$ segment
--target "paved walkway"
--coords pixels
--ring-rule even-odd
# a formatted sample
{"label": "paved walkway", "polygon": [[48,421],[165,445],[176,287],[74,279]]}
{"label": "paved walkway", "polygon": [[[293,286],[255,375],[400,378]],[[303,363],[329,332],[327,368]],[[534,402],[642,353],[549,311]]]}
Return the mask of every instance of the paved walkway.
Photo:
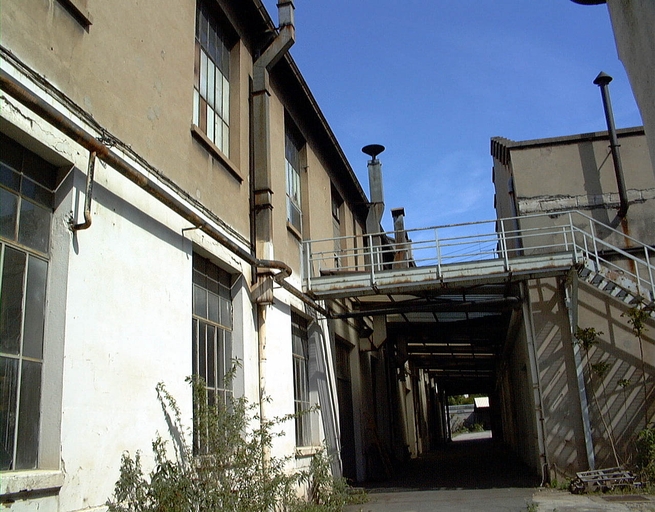
{"label": "paved walkway", "polygon": [[485,434],[474,434],[463,437],[432,453],[409,462],[388,482],[369,483],[365,486],[370,498],[367,504],[346,507],[345,512],[515,512],[532,510],[535,505],[538,512],[598,512],[655,511],[655,499],[641,496],[576,496],[567,492],[539,488],[539,479],[523,464]]}

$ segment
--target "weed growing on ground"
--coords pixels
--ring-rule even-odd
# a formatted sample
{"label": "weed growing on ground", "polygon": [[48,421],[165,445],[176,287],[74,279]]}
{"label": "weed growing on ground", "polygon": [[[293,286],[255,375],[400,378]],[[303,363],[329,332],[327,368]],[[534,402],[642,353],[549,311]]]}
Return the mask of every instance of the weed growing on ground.
{"label": "weed growing on ground", "polygon": [[[307,471],[289,471],[289,458],[270,457],[270,448],[275,437],[281,435],[276,427],[294,417],[290,415],[262,422],[257,413],[258,407],[243,398],[229,398],[226,403],[209,404],[204,383],[198,379],[189,379],[194,398],[194,423],[191,443],[187,442],[179,408],[162,383],[157,385],[157,394],[173,438],[172,457],[167,443],[158,434],[152,444],[155,465],[148,475],[143,472],[140,451],[134,454],[124,453],[121,461],[120,474],[113,495],[106,503],[110,512],[260,512],[264,511],[315,512],[339,512],[346,503],[366,501],[365,494],[353,492],[344,479],[335,479],[331,472],[331,459],[324,448],[315,455]],[[306,484],[309,489],[309,499],[302,499],[297,495],[300,484]]]}

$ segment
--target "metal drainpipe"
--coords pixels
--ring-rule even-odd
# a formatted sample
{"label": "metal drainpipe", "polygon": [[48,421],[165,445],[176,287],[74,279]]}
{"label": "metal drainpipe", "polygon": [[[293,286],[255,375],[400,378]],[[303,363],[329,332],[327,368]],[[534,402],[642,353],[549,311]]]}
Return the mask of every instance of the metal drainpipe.
{"label": "metal drainpipe", "polygon": [[539,373],[537,349],[535,343],[533,320],[531,304],[529,297],[529,289],[526,283],[522,283],[521,290],[524,298],[523,305],[523,311],[524,325],[526,330],[527,348],[535,407],[537,439],[542,477],[542,486],[549,481],[547,451],[546,447],[545,420],[543,410],[542,390],[541,381]]}
{"label": "metal drainpipe", "polygon": [[[253,67],[253,82],[251,94],[252,108],[251,123],[252,145],[252,195],[251,203],[254,207],[250,214],[254,217],[255,251],[258,256],[272,257],[274,253],[272,236],[273,232],[272,180],[271,147],[269,72],[295,42],[294,11],[294,4],[292,0],[278,2],[279,31],[274,39],[256,60]],[[272,289],[265,299],[257,304],[257,319],[259,387],[259,404],[260,422],[264,422],[268,419],[266,394],[267,332],[266,325],[267,311],[273,299]],[[267,470],[270,459],[270,451],[266,446],[263,456],[264,470]],[[285,281],[274,276],[275,281],[296,296],[295,289],[292,293]]]}
{"label": "metal drainpipe", "polygon": [[74,231],[84,230],[89,228],[92,223],[91,213],[92,193],[94,181],[94,177],[96,153],[95,151],[90,151],[87,172],[85,197],[84,216],[85,222],[71,225],[71,229]]}
{"label": "metal drainpipe", "polygon": [[612,155],[617,183],[620,203],[620,207],[617,215],[622,218],[626,216],[629,208],[628,200],[619,149],[620,145],[618,143],[609,92],[608,85],[613,78],[602,71],[595,79],[593,83],[600,87],[601,94],[610,142],[610,150]]}
{"label": "metal drainpipe", "polygon": [[295,288],[284,280],[292,274],[292,269],[285,263],[281,261],[257,258],[224,235],[210,224],[208,219],[198,214],[173,193],[141,172],[119,156],[114,153],[106,146],[25,87],[7,73],[4,69],[0,69],[0,88],[22,104],[76,142],[91,152],[95,152],[97,157],[128,179],[143,189],[179,215],[249,264],[259,269],[279,270],[273,277],[274,281],[290,293],[323,315],[330,317],[330,313],[317,304],[308,296]]}

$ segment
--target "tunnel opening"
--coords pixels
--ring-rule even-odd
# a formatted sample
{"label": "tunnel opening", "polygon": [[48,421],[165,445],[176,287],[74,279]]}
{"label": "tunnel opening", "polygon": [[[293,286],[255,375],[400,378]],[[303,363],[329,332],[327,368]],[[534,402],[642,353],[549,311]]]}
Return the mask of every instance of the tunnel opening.
{"label": "tunnel opening", "polygon": [[[503,386],[513,355],[517,326],[522,319],[517,285],[481,283],[464,289],[429,291],[400,295],[377,295],[363,298],[361,308],[369,312],[384,311],[385,338],[382,348],[387,351],[389,385],[392,405],[389,459],[394,469],[385,475],[373,471],[368,473],[368,484],[382,488],[477,488],[511,486],[533,486],[539,484],[539,469],[505,441],[520,435],[512,430],[515,424],[504,419],[512,413],[512,387]],[[516,384],[521,387],[529,386],[527,382]]]}

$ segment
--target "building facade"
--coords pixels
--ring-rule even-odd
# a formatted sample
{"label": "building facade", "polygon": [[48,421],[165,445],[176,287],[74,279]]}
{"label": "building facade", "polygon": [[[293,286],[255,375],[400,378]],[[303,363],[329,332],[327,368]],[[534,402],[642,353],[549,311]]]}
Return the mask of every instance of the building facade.
{"label": "building facade", "polygon": [[[273,447],[273,455],[292,456],[291,466],[303,467],[324,444],[335,457],[334,472],[362,480],[366,471],[360,414],[353,414],[353,404],[371,401],[361,377],[369,370],[359,363],[359,322],[324,319],[322,307],[301,291],[302,239],[361,234],[366,221],[367,199],[288,50],[295,40],[293,1],[280,5],[278,27],[259,1],[206,0],[158,3],[7,0],[2,7],[1,79],[2,253],[1,429],[2,445],[0,500],[18,510],[68,511],[101,509],[113,490],[122,452],[142,450],[145,456],[156,433],[169,433],[154,388],[161,381],[178,401],[184,419],[191,425],[193,399],[185,378],[193,373],[204,377],[210,397],[242,396],[261,405],[262,417],[273,418],[319,405],[321,410],[288,421]],[[226,384],[222,378],[235,359],[241,363],[234,382]],[[332,306],[348,309],[347,299]]]}
{"label": "building facade", "polygon": [[[559,236],[559,228],[570,224],[576,233],[592,233],[584,238],[594,244],[568,273],[560,276],[527,280],[523,286],[524,306],[516,314],[520,327],[508,340],[508,363],[500,383],[504,440],[534,467],[539,459],[552,478],[572,477],[577,471],[617,466],[635,460],[635,436],[653,420],[653,366],[655,362],[652,315],[646,319],[647,331],[640,342],[629,323],[632,308],[653,308],[652,247],[655,242],[652,223],[655,206],[655,186],[644,129],[640,127],[617,130],[627,196],[627,213],[622,217],[615,168],[612,161],[608,132],[517,142],[495,137],[491,142],[496,209],[505,229],[515,229],[520,235],[520,254],[537,253]],[[597,336],[585,351],[578,329],[594,328]],[[531,230],[552,226],[552,231],[544,236],[530,237]],[[517,390],[524,388],[523,399],[516,401]],[[527,383],[538,392],[532,393],[522,383]]]}
{"label": "building facade", "polygon": [[650,152],[650,159],[655,173],[655,86],[655,41],[652,35],[652,28],[655,21],[655,5],[648,0],[571,0],[577,3],[590,5],[599,4],[606,4],[611,21],[617,48],[618,55],[626,70],[643,121]]}

